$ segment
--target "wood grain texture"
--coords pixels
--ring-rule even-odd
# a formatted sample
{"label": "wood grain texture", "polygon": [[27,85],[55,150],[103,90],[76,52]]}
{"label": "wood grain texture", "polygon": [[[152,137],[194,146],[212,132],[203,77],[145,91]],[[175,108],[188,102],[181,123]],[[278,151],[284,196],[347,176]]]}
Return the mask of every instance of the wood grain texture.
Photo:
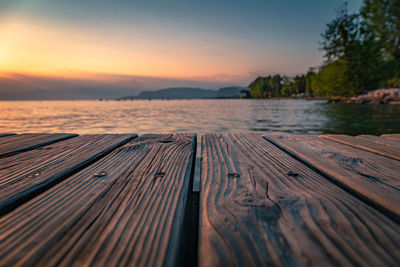
{"label": "wood grain texture", "polygon": [[396,134],[385,134],[381,135],[381,137],[389,139],[397,140],[400,141],[400,133]]}
{"label": "wood grain texture", "polygon": [[137,136],[132,134],[128,135],[85,135],[59,142],[22,153],[0,159],[0,214],[3,214],[14,208],[41,191],[51,186],[87,164],[91,163],[115,148]]}
{"label": "wood grain texture", "polygon": [[263,137],[273,142],[318,171],[343,188],[386,214],[398,222],[400,222],[400,162],[396,160],[365,151],[319,137],[307,135],[284,135],[278,136],[270,134]]}
{"label": "wood grain texture", "polygon": [[0,158],[12,155],[17,153],[26,151],[30,150],[47,145],[64,140],[78,136],[75,134],[48,134],[29,134],[11,135],[0,139]]}
{"label": "wood grain texture", "polygon": [[202,192],[200,200],[200,249],[199,262],[200,266],[346,266],[352,265],[371,266],[396,266],[400,260],[400,226],[376,210],[343,190],[259,136],[252,134],[207,134],[202,139]]}
{"label": "wood grain texture", "polygon": [[176,266],[176,260],[179,255],[185,209],[190,186],[190,181],[195,154],[196,138],[191,134],[176,134],[172,135],[147,135],[136,139],[116,149],[106,156],[6,215],[0,218],[0,235],[3,239],[0,243],[0,262],[2,266],[161,266]]}
{"label": "wood grain texture", "polygon": [[392,140],[375,136],[369,135],[360,135],[355,137],[346,135],[321,135],[320,137],[324,138],[341,143],[358,148],[368,151],[395,159],[400,160],[400,141]]}

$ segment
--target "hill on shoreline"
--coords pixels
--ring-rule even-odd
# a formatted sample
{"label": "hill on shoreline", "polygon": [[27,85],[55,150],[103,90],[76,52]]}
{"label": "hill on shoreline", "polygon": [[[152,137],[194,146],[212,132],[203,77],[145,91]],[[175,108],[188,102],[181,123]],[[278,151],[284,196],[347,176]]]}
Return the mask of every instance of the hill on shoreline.
{"label": "hill on shoreline", "polygon": [[187,87],[177,87],[175,88],[170,88],[162,89],[154,91],[145,91],[140,93],[136,96],[126,96],[118,99],[123,100],[146,99],[210,99],[233,98],[240,98],[242,94],[241,93],[242,90],[249,90],[244,87],[225,87],[218,90],[207,89]]}
{"label": "hill on shoreline", "polygon": [[[15,72],[5,72],[0,70],[0,101],[19,100],[73,100],[116,99],[125,96],[137,96],[140,92],[157,90],[161,88],[178,88],[182,87],[203,88],[211,88],[214,90],[221,87],[232,86],[237,86],[224,83],[206,81],[186,80],[145,76],[126,75],[95,73],[76,73],[74,72],[52,76],[28,74]],[[201,98],[205,96],[201,95],[200,96],[195,98]]]}

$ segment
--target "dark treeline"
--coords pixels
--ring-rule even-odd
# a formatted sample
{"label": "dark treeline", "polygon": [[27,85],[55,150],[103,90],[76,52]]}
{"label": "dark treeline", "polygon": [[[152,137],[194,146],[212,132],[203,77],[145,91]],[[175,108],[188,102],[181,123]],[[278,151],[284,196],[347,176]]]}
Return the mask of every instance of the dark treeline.
{"label": "dark treeline", "polygon": [[252,99],[253,98],[264,98],[268,97],[291,96],[297,94],[303,94],[306,90],[307,80],[305,75],[298,75],[294,77],[282,76],[278,74],[278,75],[269,76],[265,77],[259,77],[252,82],[249,86]]}
{"label": "dark treeline", "polygon": [[347,8],[347,2],[336,10],[337,14],[336,18],[327,24],[326,30],[322,35],[321,48],[324,52],[325,61],[323,65],[317,68],[310,68],[306,75],[298,75],[294,77],[275,75],[257,78],[249,85],[251,97],[258,98],[288,96],[299,94],[310,96],[351,96],[382,87],[400,87],[400,0],[364,0],[360,12],[353,14],[349,14]]}

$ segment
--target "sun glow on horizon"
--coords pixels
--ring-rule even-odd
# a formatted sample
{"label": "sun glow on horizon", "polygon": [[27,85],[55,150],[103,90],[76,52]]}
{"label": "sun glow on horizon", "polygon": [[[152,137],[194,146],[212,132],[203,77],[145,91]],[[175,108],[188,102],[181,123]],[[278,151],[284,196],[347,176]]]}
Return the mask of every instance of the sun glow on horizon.
{"label": "sun glow on horizon", "polygon": [[[206,79],[235,82],[238,77],[252,79],[260,75],[278,74],[293,75],[304,73],[311,66],[317,66],[323,62],[322,52],[318,50],[318,41],[325,24],[334,13],[334,7],[340,4],[340,0],[324,1],[264,1],[260,0],[249,3],[245,1],[142,1],[104,0],[92,1],[70,0],[20,0],[16,1],[0,1],[0,72],[9,72],[51,76],[63,75],[81,75],[89,73],[159,77],[175,79]],[[351,0],[353,7],[359,6],[361,0]]]}
{"label": "sun glow on horizon", "polygon": [[[107,38],[105,37],[112,34],[106,31],[90,33],[76,30],[66,27],[21,21],[13,21],[0,26],[0,71],[25,73],[45,75],[58,75],[65,70],[73,70],[74,73],[100,73],[179,78],[202,77],[228,77],[217,73],[223,73],[235,76],[247,74],[246,68],[249,67],[243,55],[229,53],[222,48],[197,41],[189,42],[177,39],[161,37],[155,34],[132,30],[130,36],[119,33]],[[242,64],[233,64],[225,58],[235,59]],[[236,49],[240,51],[240,44],[238,44]]]}

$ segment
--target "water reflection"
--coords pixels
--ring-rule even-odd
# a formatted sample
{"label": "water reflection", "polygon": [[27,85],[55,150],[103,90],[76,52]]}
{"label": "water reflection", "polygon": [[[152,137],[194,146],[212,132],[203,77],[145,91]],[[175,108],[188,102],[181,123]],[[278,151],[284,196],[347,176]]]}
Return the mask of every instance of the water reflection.
{"label": "water reflection", "polygon": [[323,109],[324,115],[329,119],[322,130],[325,133],[332,133],[339,134],[341,133],[353,135],[362,134],[371,134],[378,135],[386,133],[400,133],[400,105],[368,105],[346,104],[326,104]]}
{"label": "water reflection", "polygon": [[145,101],[34,101],[16,102],[0,102],[0,132],[13,132],[17,133],[32,132],[67,132],[83,134],[90,133],[140,133],[195,132],[199,133],[212,132],[278,132],[311,134],[328,133],[358,134],[363,133],[375,134],[400,132],[400,105],[361,105],[327,104],[323,101],[314,101],[283,99],[272,100],[175,100],[165,101],[161,100]]}

